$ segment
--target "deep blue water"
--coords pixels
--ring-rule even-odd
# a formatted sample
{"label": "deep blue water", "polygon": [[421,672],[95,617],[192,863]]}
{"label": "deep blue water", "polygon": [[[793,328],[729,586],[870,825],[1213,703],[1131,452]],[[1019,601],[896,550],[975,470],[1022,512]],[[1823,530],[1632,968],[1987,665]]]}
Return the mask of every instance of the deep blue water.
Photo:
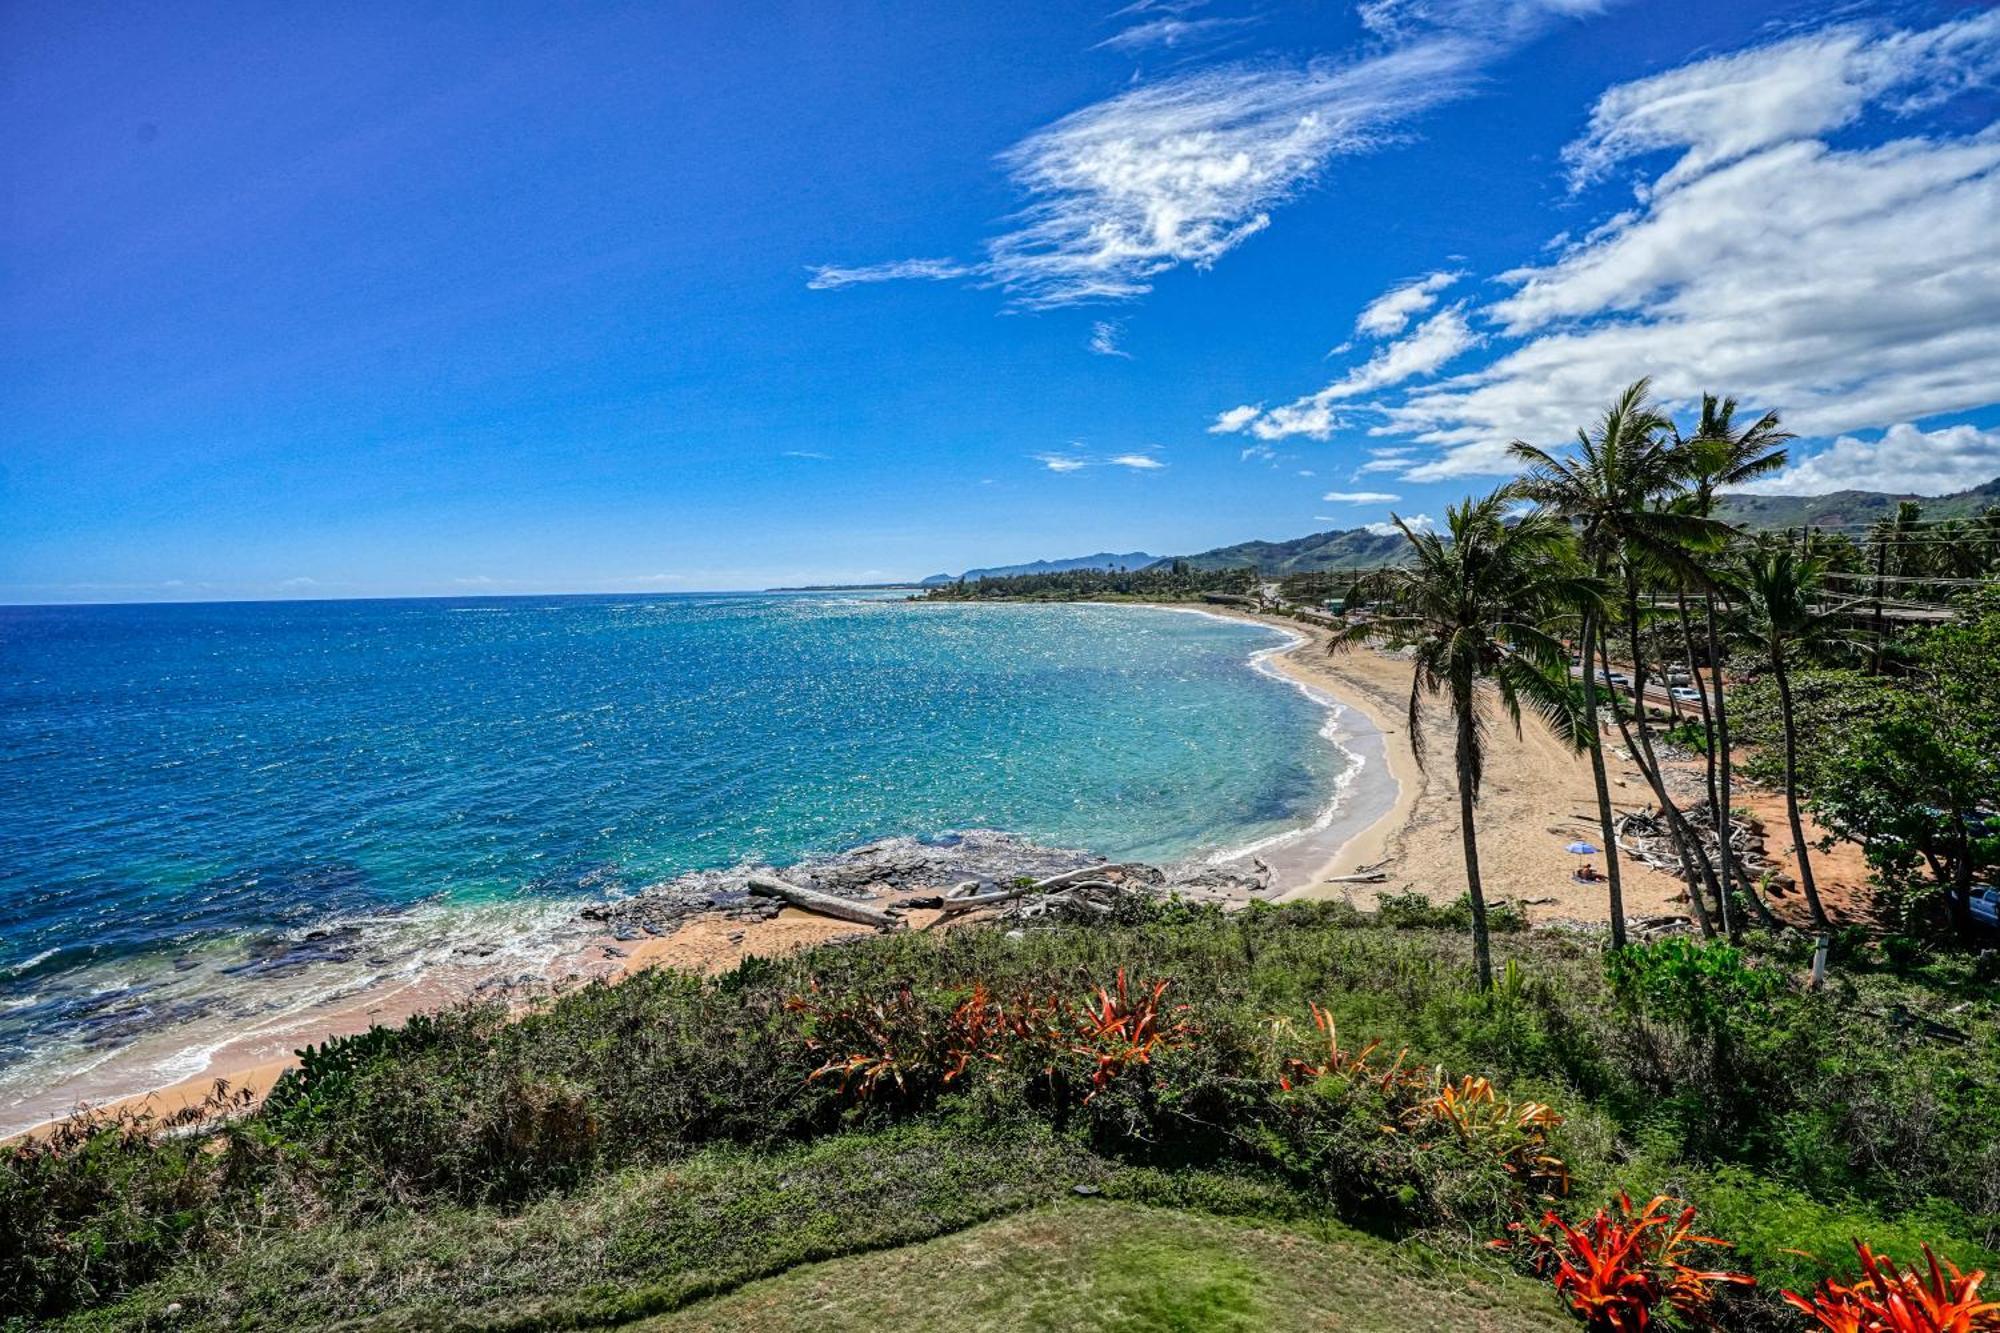
{"label": "deep blue water", "polygon": [[1190,615],[1121,607],[912,605],[887,598],[778,595],[542,598],[0,609],[0,1081],[54,1078],[85,1047],[103,1057],[138,1036],[230,1010],[244,1016],[275,952],[287,978],[303,970],[298,952],[276,947],[317,928],[461,908],[494,915],[630,890],[686,870],[840,849],[885,835],[988,826],[1112,855],[1167,858],[1244,842],[1308,820],[1328,802],[1344,758],[1313,740],[1324,714],[1291,686],[1247,669],[1251,653],[1284,642],[1277,632]]}

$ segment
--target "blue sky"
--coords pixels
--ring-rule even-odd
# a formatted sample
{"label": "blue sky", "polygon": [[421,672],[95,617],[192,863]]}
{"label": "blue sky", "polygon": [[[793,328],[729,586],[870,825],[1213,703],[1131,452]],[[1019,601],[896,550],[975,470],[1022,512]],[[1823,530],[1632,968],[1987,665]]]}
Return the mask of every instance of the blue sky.
{"label": "blue sky", "polygon": [[1781,489],[1954,489],[2000,473],[2000,12],[1985,4],[1852,5],[1570,0],[1374,0],[1296,5],[1144,0],[1132,5],[0,5],[0,106],[10,141],[0,191],[0,602],[710,588],[897,577],[1101,549],[1175,552],[1427,513],[1504,477],[1509,437],[1557,441],[1621,384],[1649,372],[1673,406],[1710,387],[1780,411],[1805,437]]}

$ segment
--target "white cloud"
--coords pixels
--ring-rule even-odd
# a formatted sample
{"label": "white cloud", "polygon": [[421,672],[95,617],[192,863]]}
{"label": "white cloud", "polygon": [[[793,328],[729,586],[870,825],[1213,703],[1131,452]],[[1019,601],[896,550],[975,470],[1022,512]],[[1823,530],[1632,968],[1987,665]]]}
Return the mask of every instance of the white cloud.
{"label": "white cloud", "polygon": [[814,287],[898,277],[970,277],[1005,290],[1017,307],[1040,308],[1141,296],[1160,274],[1185,264],[1204,269],[1271,224],[1273,211],[1318,181],[1330,161],[1392,143],[1415,117],[1473,91],[1483,70],[1562,17],[1596,12],[1597,0],[1434,0],[1399,6],[1392,38],[1349,57],[1288,66],[1242,64],[1201,69],[1145,84],[1083,108],[1036,132],[999,156],[1027,201],[1011,229],[989,240],[984,261],[961,266],[950,260],[904,261],[916,266],[903,274],[895,264],[819,270]]}
{"label": "white cloud", "polygon": [[[1427,513],[1403,517],[1403,522],[1412,532],[1419,533],[1430,532],[1436,530],[1436,522]],[[1365,531],[1378,536],[1396,535],[1399,531],[1395,523],[1387,521],[1363,525]]]}
{"label": "white cloud", "polygon": [[1274,440],[1296,435],[1325,440],[1340,424],[1334,405],[1417,377],[1435,373],[1458,355],[1483,341],[1468,325],[1463,302],[1427,319],[1405,338],[1381,347],[1369,360],[1318,392],[1250,417],[1240,417],[1241,407],[1221,416],[1211,430],[1220,429],[1225,419],[1235,419],[1260,439]]}
{"label": "white cloud", "polygon": [[1852,125],[1870,105],[1887,103],[1893,111],[1917,110],[1984,80],[2000,51],[2000,11],[1991,11],[1925,30],[1878,33],[1860,24],[1837,26],[1738,53],[1705,60],[1608,90],[1595,106],[1588,133],[1563,151],[1574,189],[1600,177],[1625,158],[1665,149],[1684,148],[1684,156],[1651,187],[1666,190],[1729,162],[1777,144]]}
{"label": "white cloud", "polygon": [[789,458],[808,460],[826,461],[831,459],[831,455],[823,452],[811,450],[784,450],[781,456]]}
{"label": "white cloud", "polygon": [[1241,461],[1269,461],[1276,459],[1276,452],[1267,445],[1255,444],[1241,450],[1239,457]]}
{"label": "white cloud", "polygon": [[1360,491],[1362,492],[1329,492],[1321,497],[1322,501],[1358,505],[1395,503],[1402,498],[1399,494],[1380,492]]}
{"label": "white cloud", "polygon": [[[1393,336],[1402,332],[1411,318],[1432,308],[1438,299],[1438,293],[1462,277],[1463,272],[1433,272],[1422,279],[1392,288],[1367,305],[1356,320],[1355,331],[1364,336],[1379,338]],[[1344,351],[1349,344],[1342,344],[1334,353]]]}
{"label": "white cloud", "polygon": [[1208,428],[1208,433],[1235,433],[1241,430],[1259,415],[1262,410],[1261,405],[1242,405],[1219,413],[1212,424]]}
{"label": "white cloud", "polygon": [[834,290],[852,285],[909,279],[948,280],[970,276],[976,269],[949,259],[906,259],[871,265],[852,267],[824,265],[812,269],[814,276],[806,283],[810,290]]}
{"label": "white cloud", "polygon": [[[1432,446],[1425,456],[1381,458],[1362,467],[1419,480],[1514,472],[1505,444],[1514,437],[1559,444],[1625,384],[1646,373],[1669,406],[1688,406],[1710,388],[1782,413],[1788,427],[1809,438],[1878,430],[1992,404],[2000,377],[2000,124],[1959,134],[1939,129],[1883,142],[1879,133],[1842,146],[1797,134],[1855,123],[1854,98],[1892,116],[2000,76],[2000,10],[1915,32],[1864,33],[1848,27],[1703,61],[1605,93],[1590,131],[1569,153],[1573,169],[1588,175],[1635,152],[1683,148],[1633,208],[1608,219],[1539,262],[1502,275],[1513,292],[1467,315],[1494,328],[1508,347],[1486,366],[1367,403],[1371,434]],[[1331,428],[1325,391],[1245,422],[1253,431]],[[1796,87],[1798,67],[1822,70],[1841,97],[1794,108],[1783,90]],[[1762,52],[1776,52],[1777,73],[1758,79]]]}
{"label": "white cloud", "polygon": [[1094,323],[1088,347],[1095,354],[1129,359],[1130,355],[1118,345],[1124,331],[1120,321],[1101,320]]}
{"label": "white cloud", "polygon": [[1163,16],[1125,28],[1099,43],[1098,47],[1130,52],[1156,47],[1172,49],[1191,42],[1211,40],[1229,31],[1259,21],[1250,17],[1187,19],[1169,16]]}
{"label": "white cloud", "polygon": [[1151,454],[1139,452],[1129,452],[1105,457],[1095,457],[1078,453],[1047,453],[1035,455],[1035,459],[1050,471],[1062,474],[1070,473],[1097,466],[1113,466],[1138,471],[1148,471],[1162,469],[1169,466]]}
{"label": "white cloud", "polygon": [[1926,432],[1909,423],[1893,424],[1876,442],[1843,435],[1821,451],[1797,461],[1785,472],[1747,484],[1742,490],[1768,494],[1820,494],[1839,490],[1854,489],[1925,495],[1941,495],[1965,490],[2000,477],[2000,429],[1982,429],[1963,424]]}

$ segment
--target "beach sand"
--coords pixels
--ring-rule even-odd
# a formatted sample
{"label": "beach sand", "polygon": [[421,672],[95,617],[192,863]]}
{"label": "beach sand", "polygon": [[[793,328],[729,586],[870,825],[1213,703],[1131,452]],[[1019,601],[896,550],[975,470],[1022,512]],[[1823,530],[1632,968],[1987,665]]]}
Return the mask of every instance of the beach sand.
{"label": "beach sand", "polygon": [[[1367,908],[1378,892],[1416,892],[1445,903],[1466,892],[1451,718],[1441,700],[1426,705],[1423,741],[1429,768],[1419,767],[1406,723],[1412,668],[1409,660],[1366,647],[1329,655],[1327,631],[1294,620],[1227,609],[1220,613],[1303,636],[1300,645],[1271,659],[1280,671],[1362,712],[1382,734],[1388,766],[1400,789],[1391,809],[1332,853],[1315,873],[1286,893],[1284,898],[1347,898]],[[1488,736],[1488,752],[1476,822],[1483,884],[1487,898],[1521,903],[1530,921],[1606,921],[1609,916],[1605,886],[1580,884],[1572,877],[1581,859],[1562,850],[1575,839],[1601,845],[1589,761],[1565,747],[1536,718],[1524,717],[1519,737],[1495,712]],[[1679,880],[1624,859],[1621,875],[1627,918],[1685,913],[1684,887]],[[1648,807],[1652,796],[1642,776],[1610,754],[1613,805],[1622,810]],[[1389,878],[1380,885],[1330,884],[1325,880],[1377,862]]]}
{"label": "beach sand", "polygon": [[[1449,718],[1444,708],[1429,708],[1424,723],[1429,770],[1418,766],[1404,722],[1411,670],[1408,660],[1365,648],[1329,656],[1326,631],[1291,620],[1219,608],[1201,608],[1210,613],[1269,626],[1295,635],[1294,646],[1263,658],[1268,668],[1359,713],[1369,726],[1334,724],[1340,741],[1378,771],[1354,782],[1325,826],[1255,852],[1272,866],[1283,899],[1343,899],[1371,908],[1378,893],[1418,892],[1438,902],[1451,902],[1465,891]],[[1530,717],[1518,738],[1506,725],[1493,726],[1477,827],[1487,897],[1516,901],[1532,921],[1604,921],[1608,914],[1603,885],[1581,885],[1571,878],[1579,860],[1562,849],[1577,838],[1599,843],[1589,767]],[[558,988],[663,965],[715,974],[733,967],[749,954],[774,956],[865,933],[867,929],[787,909],[766,922],[700,918],[667,935],[622,943],[597,938],[549,971]],[[206,1097],[218,1079],[261,1095],[294,1060],[290,1049],[405,1019],[462,1000],[468,989],[446,976],[367,995],[310,1017],[285,1031],[222,1046],[211,1054],[204,1072],[150,1093],[109,1103],[167,1113]],[[1634,918],[1681,912],[1679,881],[1628,861],[1623,864],[1626,913]],[[1613,767],[1613,800],[1623,808],[1639,808],[1651,799],[1642,778],[1627,767]],[[1327,879],[1378,863],[1389,878],[1382,884],[1328,884]],[[911,913],[911,925],[923,926],[929,914]]]}

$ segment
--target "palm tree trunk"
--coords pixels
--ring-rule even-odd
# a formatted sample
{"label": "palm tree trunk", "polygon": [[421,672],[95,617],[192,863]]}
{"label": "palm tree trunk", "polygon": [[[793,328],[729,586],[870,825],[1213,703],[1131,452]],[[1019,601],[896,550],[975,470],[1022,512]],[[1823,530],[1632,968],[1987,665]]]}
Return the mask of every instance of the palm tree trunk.
{"label": "palm tree trunk", "polygon": [[1738,933],[1730,912],[1730,858],[1728,844],[1723,840],[1724,818],[1721,812],[1717,780],[1716,731],[1706,684],[1697,663],[1696,644],[1685,589],[1677,591],[1677,605],[1690,681],[1700,698],[1700,712],[1704,728],[1706,785],[1710,805],[1711,823],[1718,833],[1719,877],[1717,904],[1724,933],[1733,939]]}
{"label": "palm tree trunk", "polygon": [[[1702,887],[1688,853],[1687,845],[1679,827],[1668,813],[1671,803],[1667,800],[1663,785],[1635,738],[1614,692],[1612,702],[1613,717],[1634,763],[1646,779],[1667,822],[1681,864],[1683,880],[1687,888],[1691,913],[1704,937],[1712,937],[1714,932],[1707,913]],[[1644,678],[1635,665],[1634,683],[1636,689]],[[1602,659],[1603,670],[1609,673],[1609,660],[1606,654]]]}
{"label": "palm tree trunk", "polygon": [[1461,832],[1472,924],[1474,958],[1478,985],[1482,993],[1492,988],[1492,968],[1486,911],[1475,832],[1474,809],[1477,799],[1475,749],[1477,744],[1476,731],[1475,701],[1469,686],[1454,686],[1453,703],[1457,718],[1456,764],[1461,812]]}
{"label": "palm tree trunk", "polygon": [[1628,564],[1626,571],[1626,625],[1633,664],[1633,714],[1640,744],[1634,755],[1657,799],[1679,853],[1689,893],[1690,907],[1703,937],[1713,937],[1716,932],[1708,911],[1706,894],[1716,891],[1713,874],[1698,840],[1665,787],[1664,776],[1651,743],[1645,698],[1647,676],[1639,625],[1637,578]]}
{"label": "palm tree trunk", "polygon": [[1798,805],[1796,779],[1796,740],[1792,698],[1783,659],[1783,645],[1775,640],[1771,645],[1771,655],[1780,699],[1784,757],[1784,783],[1787,814],[1799,867],[1799,877],[1815,926],[1823,932],[1830,928],[1813,875]]}
{"label": "palm tree trunk", "polygon": [[1619,861],[1597,709],[1593,675],[1598,624],[1598,613],[1594,609],[1586,611],[1582,628],[1581,663],[1583,676],[1584,726],[1586,731],[1607,870],[1611,943],[1614,949],[1626,947],[1626,935]]}
{"label": "palm tree trunk", "polygon": [[1747,870],[1736,861],[1733,843],[1732,784],[1732,763],[1716,601],[1711,591],[1704,596],[1709,656],[1714,679],[1715,743],[1719,787],[1718,831],[1722,857],[1727,865],[1744,871],[1744,894],[1766,929],[1777,929],[1781,924],[1750,882]]}

